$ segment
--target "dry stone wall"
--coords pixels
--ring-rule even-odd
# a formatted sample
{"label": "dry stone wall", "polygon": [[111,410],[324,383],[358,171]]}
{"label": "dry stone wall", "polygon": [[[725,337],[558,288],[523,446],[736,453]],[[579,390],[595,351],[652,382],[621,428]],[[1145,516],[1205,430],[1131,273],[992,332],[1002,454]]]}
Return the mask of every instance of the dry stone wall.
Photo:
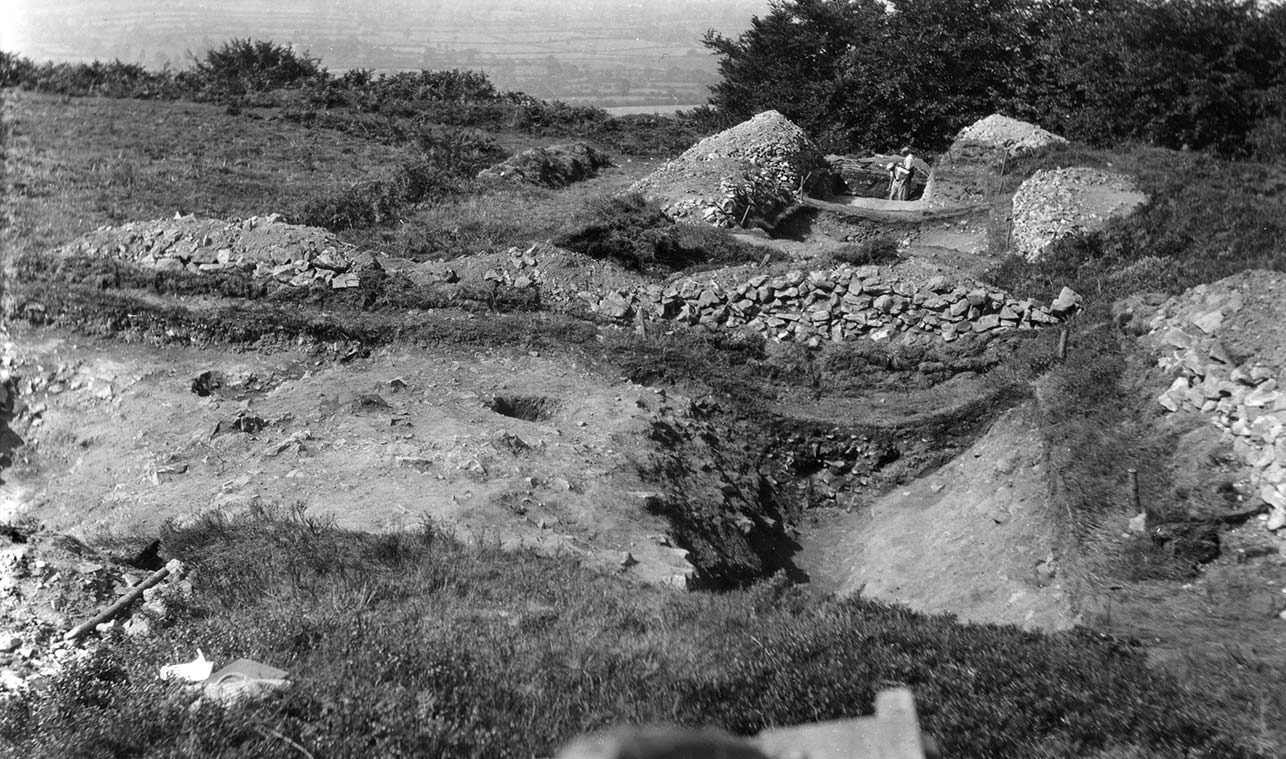
{"label": "dry stone wall", "polygon": [[759,274],[729,286],[687,278],[665,285],[652,285],[632,291],[620,290],[592,299],[592,309],[610,318],[628,320],[639,314],[642,318],[668,320],[715,329],[746,330],[774,340],[800,342],[816,347],[825,341],[837,342],[864,337],[882,341],[903,333],[922,334],[950,342],[969,334],[986,334],[1055,324],[1080,307],[1080,297],[1067,288],[1050,307],[981,285],[940,276],[921,283],[900,279],[895,273],[872,266],[858,267],[844,265],[830,269],[808,272],[794,270],[777,275]]}
{"label": "dry stone wall", "polygon": [[1209,285],[1203,285],[1149,308],[1138,302],[1119,307],[1118,319],[1137,322],[1134,329],[1146,332],[1145,340],[1159,354],[1158,366],[1172,376],[1171,384],[1156,400],[1169,413],[1198,413],[1230,436],[1236,456],[1251,469],[1251,491],[1267,505],[1266,527],[1271,530],[1286,528],[1286,394],[1282,369],[1286,354],[1279,338],[1258,339],[1256,335],[1276,335],[1286,314],[1286,276],[1273,272],[1249,272]]}
{"label": "dry stone wall", "polygon": [[117,227],[102,227],[59,249],[61,255],[110,256],[159,271],[184,271],[195,274],[236,272],[294,287],[311,287],[314,283],[335,289],[358,287],[357,270],[373,260],[370,254],[357,252],[324,229],[285,223],[277,214],[229,222],[185,216],[164,220],[133,222]]}

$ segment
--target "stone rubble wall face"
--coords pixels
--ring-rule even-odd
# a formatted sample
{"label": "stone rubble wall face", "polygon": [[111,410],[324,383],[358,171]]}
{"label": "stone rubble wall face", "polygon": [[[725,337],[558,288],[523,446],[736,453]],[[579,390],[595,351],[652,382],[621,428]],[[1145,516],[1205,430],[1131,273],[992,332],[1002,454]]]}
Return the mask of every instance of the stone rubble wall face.
{"label": "stone rubble wall face", "polygon": [[665,285],[643,283],[606,265],[542,243],[496,255],[486,271],[461,277],[451,265],[403,261],[350,251],[324,230],[286,224],[272,216],[231,223],[187,217],[171,221],[143,222],[98,230],[63,248],[64,254],[114,256],[141,266],[199,274],[233,272],[294,287],[312,287],[316,283],[336,289],[358,286],[357,270],[371,265],[404,272],[420,285],[474,279],[516,289],[538,289],[544,302],[556,308],[586,309],[612,319],[667,320],[714,329],[743,330],[774,340],[800,342],[811,346],[865,337],[881,341],[905,333],[916,333],[950,342],[964,335],[984,335],[1016,329],[1031,329],[1054,324],[1079,307],[1079,296],[1067,290],[1049,307],[983,285],[941,277],[917,284],[880,272],[879,267],[846,265],[810,272],[795,270],[779,275],[758,274],[732,286],[687,277]]}
{"label": "stone rubble wall face", "polygon": [[731,287],[689,278],[666,285],[650,285],[634,290],[616,290],[603,295],[587,292],[579,294],[591,310],[609,318],[625,321],[635,318],[674,321],[712,329],[745,330],[774,340],[800,342],[817,348],[822,342],[838,342],[864,337],[882,341],[902,333],[918,332],[950,342],[969,334],[989,334],[1017,329],[1032,329],[1061,322],[1059,311],[976,284],[964,284],[939,277],[920,286],[880,275],[875,267],[844,266],[806,273],[798,269],[778,276],[759,274]]}
{"label": "stone rubble wall face", "polygon": [[102,227],[59,249],[62,255],[110,256],[159,271],[183,271],[194,274],[236,272],[294,287],[310,287],[315,282],[336,289],[358,286],[356,270],[370,254],[355,254],[353,248],[324,229],[285,223],[277,214],[231,222],[187,216],[173,219],[133,222],[117,227]]}
{"label": "stone rubble wall face", "polygon": [[1286,395],[1280,370],[1255,358],[1236,364],[1217,336],[1225,321],[1243,305],[1241,295],[1234,293],[1216,305],[1202,297],[1207,291],[1204,286],[1166,301],[1146,325],[1146,339],[1159,355],[1157,365],[1175,378],[1170,385],[1156,400],[1168,413],[1197,413],[1231,436],[1236,456],[1251,469],[1252,492],[1267,504],[1269,512],[1265,526],[1271,531],[1286,528]]}

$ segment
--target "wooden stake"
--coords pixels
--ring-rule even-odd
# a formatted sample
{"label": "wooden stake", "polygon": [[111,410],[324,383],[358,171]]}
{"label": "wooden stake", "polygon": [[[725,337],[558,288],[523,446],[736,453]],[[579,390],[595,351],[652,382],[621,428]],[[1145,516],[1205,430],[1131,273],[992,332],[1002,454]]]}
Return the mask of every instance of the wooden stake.
{"label": "wooden stake", "polygon": [[1069,330],[1067,327],[1063,327],[1060,332],[1056,352],[1058,360],[1065,360],[1069,335]]}
{"label": "wooden stake", "polygon": [[1132,514],[1142,513],[1139,491],[1138,478],[1138,470],[1130,467],[1127,471],[1130,501],[1130,505],[1132,509]]}
{"label": "wooden stake", "polygon": [[168,565],[150,576],[132,588],[116,602],[90,620],[82,623],[66,633],[62,638],[67,641],[74,640],[93,630],[99,625],[111,620],[143,594],[145,590],[154,586],[166,578],[171,573]]}

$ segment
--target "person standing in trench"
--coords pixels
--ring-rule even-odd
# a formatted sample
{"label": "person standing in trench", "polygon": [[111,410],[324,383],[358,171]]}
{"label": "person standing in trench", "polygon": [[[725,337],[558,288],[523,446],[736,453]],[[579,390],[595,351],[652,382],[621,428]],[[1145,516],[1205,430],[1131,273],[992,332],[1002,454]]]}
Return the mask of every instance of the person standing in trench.
{"label": "person standing in trench", "polygon": [[903,147],[899,153],[904,157],[901,161],[886,165],[890,175],[890,186],[888,200],[908,201],[910,186],[910,180],[914,171],[913,167],[914,157],[909,147]]}

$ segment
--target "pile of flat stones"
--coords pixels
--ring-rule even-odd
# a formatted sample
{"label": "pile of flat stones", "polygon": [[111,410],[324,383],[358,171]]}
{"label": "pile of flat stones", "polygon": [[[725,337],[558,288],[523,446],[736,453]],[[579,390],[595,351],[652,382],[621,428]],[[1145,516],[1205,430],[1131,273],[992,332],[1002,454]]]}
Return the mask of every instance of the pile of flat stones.
{"label": "pile of flat stones", "polygon": [[651,285],[632,291],[613,291],[600,298],[585,292],[593,311],[620,321],[635,318],[668,320],[715,329],[746,330],[774,340],[800,342],[815,348],[825,341],[837,342],[864,337],[881,341],[902,333],[919,333],[951,342],[964,335],[985,335],[1011,330],[1032,329],[1057,323],[1080,307],[1081,297],[1066,287],[1050,307],[975,283],[969,284],[939,276],[918,284],[879,271],[879,267],[842,265],[833,269],[808,272],[794,270],[775,276],[760,274],[732,286],[686,278],[665,286]]}
{"label": "pile of flat stones", "polygon": [[1147,199],[1128,176],[1086,167],[1072,167],[1039,171],[1023,182],[1012,198],[1012,243],[1014,248],[1029,261],[1038,261],[1056,241],[1070,235],[1094,231],[1102,228],[1110,218],[1129,214]]}
{"label": "pile of flat stones", "polygon": [[1238,361],[1231,357],[1219,335],[1226,322],[1244,306],[1242,294],[1213,292],[1203,285],[1186,294],[1167,300],[1142,327],[1149,329],[1146,339],[1160,355],[1157,365],[1174,377],[1170,385],[1156,400],[1167,412],[1197,412],[1231,436],[1235,455],[1251,469],[1251,488],[1269,507],[1266,523],[1268,530],[1282,530],[1286,525],[1286,399],[1281,371],[1261,357]]}
{"label": "pile of flat stones", "polygon": [[241,273],[259,280],[273,281],[292,287],[322,286],[334,289],[358,287],[357,270],[372,259],[369,254],[358,253],[324,229],[285,223],[276,213],[232,222],[183,216],[172,219],[128,223],[118,227],[102,227],[61,248],[62,255],[111,256],[149,269],[197,274]]}

